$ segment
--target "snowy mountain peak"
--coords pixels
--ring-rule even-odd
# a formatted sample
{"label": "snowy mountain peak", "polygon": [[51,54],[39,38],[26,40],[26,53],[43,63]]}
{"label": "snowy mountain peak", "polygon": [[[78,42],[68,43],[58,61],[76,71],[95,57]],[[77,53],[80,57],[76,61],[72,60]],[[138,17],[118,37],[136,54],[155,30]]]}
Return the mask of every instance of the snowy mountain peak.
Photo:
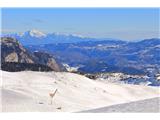
{"label": "snowy mountain peak", "polygon": [[33,37],[37,37],[38,38],[47,36],[46,35],[46,34],[38,30],[34,29],[29,31],[28,31],[23,34],[24,35],[28,34]]}

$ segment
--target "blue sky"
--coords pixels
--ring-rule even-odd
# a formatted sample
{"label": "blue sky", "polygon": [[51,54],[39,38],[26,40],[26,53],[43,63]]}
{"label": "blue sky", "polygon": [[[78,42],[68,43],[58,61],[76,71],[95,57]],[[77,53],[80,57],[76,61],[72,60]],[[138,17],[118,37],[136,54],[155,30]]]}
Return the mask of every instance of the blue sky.
{"label": "blue sky", "polygon": [[148,38],[158,37],[159,23],[159,17],[160,13],[158,8],[4,8],[1,10],[2,14],[2,32],[6,33],[19,32],[24,32],[33,29],[37,29],[43,32],[48,33],[56,32],[61,33],[75,34],[79,34],[84,36],[100,38],[116,38],[126,40],[136,40]]}

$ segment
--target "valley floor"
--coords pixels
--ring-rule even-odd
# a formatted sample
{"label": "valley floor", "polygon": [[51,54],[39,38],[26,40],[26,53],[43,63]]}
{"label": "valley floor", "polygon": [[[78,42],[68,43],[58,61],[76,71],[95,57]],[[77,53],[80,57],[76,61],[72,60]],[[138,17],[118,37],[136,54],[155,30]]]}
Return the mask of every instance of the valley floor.
{"label": "valley floor", "polygon": [[[125,103],[152,98],[159,97],[160,95],[160,88],[156,87],[152,87],[139,85],[117,84],[109,83],[103,83],[99,81],[95,81],[78,74],[62,72],[34,72],[30,71],[16,72],[10,72],[0,71],[2,80],[0,88],[1,92],[0,96],[1,110],[3,112],[73,112],[82,111],[108,106]],[[56,89],[58,90],[53,99],[52,104],[51,103],[51,99],[49,94],[54,92]]]}

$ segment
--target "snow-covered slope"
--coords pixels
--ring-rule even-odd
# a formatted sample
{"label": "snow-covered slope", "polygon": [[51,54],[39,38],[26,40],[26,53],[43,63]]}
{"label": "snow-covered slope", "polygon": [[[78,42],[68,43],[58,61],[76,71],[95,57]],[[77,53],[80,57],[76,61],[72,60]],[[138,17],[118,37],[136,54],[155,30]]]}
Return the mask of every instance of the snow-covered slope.
{"label": "snow-covered slope", "polygon": [[132,113],[134,112],[138,113],[136,112],[149,113],[147,112],[152,113],[156,113],[160,112],[160,97],[158,97],[154,98],[148,99],[137,101],[126,103],[115,105],[105,107],[89,110],[85,111],[81,111],[79,112],[90,113],[103,113],[118,112],[124,113],[125,111],[125,113],[132,112]]}
{"label": "snow-covered slope", "polygon": [[[40,111],[63,112],[73,112],[91,109],[106,106],[133,101],[156,97],[159,96],[159,87],[153,87],[133,85],[107,83],[107,84],[99,81],[95,81],[78,74],[61,72],[34,72],[30,71],[18,72],[9,72],[1,71],[2,79],[3,81],[1,85],[2,94],[1,98],[2,98],[2,112],[11,111]],[[57,88],[58,90],[53,100],[53,104],[51,105],[51,101],[49,93],[53,93]]]}

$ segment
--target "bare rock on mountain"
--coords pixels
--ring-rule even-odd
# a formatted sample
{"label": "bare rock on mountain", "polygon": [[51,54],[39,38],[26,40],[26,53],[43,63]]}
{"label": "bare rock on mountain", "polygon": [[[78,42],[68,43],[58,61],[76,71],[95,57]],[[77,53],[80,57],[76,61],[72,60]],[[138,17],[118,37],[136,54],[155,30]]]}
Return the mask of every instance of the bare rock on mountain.
{"label": "bare rock on mountain", "polygon": [[36,61],[39,63],[44,64],[48,66],[53,69],[53,70],[59,72],[57,71],[61,71],[61,70],[59,66],[53,57],[53,56],[50,55],[50,54],[42,52],[34,52],[34,56],[36,57]]}
{"label": "bare rock on mountain", "polygon": [[18,62],[18,57],[17,53],[14,52],[9,54],[5,57],[5,61],[8,62]]}
{"label": "bare rock on mountain", "polygon": [[19,63],[23,63],[34,64],[45,65],[51,68],[52,70],[57,71],[61,71],[60,67],[59,66],[55,60],[51,55],[47,53],[39,52],[32,53],[25,49],[15,38],[7,37],[2,37],[1,40],[1,63],[12,63],[10,62]]}
{"label": "bare rock on mountain", "polygon": [[30,55],[28,51],[19,43],[16,39],[8,37],[5,37],[1,38],[1,62],[12,62],[27,63],[34,63],[34,61],[32,57],[32,55]]}

